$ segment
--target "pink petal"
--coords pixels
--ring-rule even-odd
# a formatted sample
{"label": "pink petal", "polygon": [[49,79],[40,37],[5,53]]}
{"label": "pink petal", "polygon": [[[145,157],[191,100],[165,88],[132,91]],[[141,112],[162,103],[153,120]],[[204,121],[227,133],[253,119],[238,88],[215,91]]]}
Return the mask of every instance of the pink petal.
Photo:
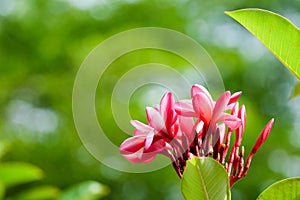
{"label": "pink petal", "polygon": [[246,109],[244,105],[243,104],[238,113],[238,117],[241,119],[242,123],[242,131],[243,133],[245,128],[246,122]]}
{"label": "pink petal", "polygon": [[[230,104],[234,106],[233,107],[231,110],[231,114],[235,116],[238,116],[239,110],[239,102],[237,102],[233,104]],[[228,107],[227,108],[228,110]]]}
{"label": "pink petal", "polygon": [[217,129],[219,132],[220,140],[220,144],[223,144],[225,137],[225,124],[220,124],[222,125],[219,125]]}
{"label": "pink petal", "polygon": [[161,153],[165,148],[165,142],[163,140],[159,140],[153,144],[149,147],[150,148],[144,151],[141,159],[143,160],[143,163],[147,163],[150,162],[155,158],[156,154]]}
{"label": "pink petal", "polygon": [[160,106],[156,105],[152,107],[159,112],[160,112]]}
{"label": "pink petal", "polygon": [[[234,130],[240,127],[242,123],[241,119],[240,119],[237,117],[230,114],[225,113],[224,113],[222,118],[221,116],[221,120],[223,118],[225,125],[227,125],[230,129]],[[220,120],[219,122],[221,122]]]}
{"label": "pink petal", "polygon": [[138,154],[126,154],[124,155],[123,153],[123,157],[124,157],[129,161],[136,164],[143,162],[141,160],[137,155]]}
{"label": "pink petal", "polygon": [[135,127],[134,136],[146,136],[149,132],[153,130],[153,128],[147,125],[143,124],[144,123],[137,121],[139,120],[131,120],[130,123]]}
{"label": "pink petal", "polygon": [[150,149],[145,150],[143,153],[142,157],[143,163],[147,163],[152,161],[155,158],[156,154],[160,153],[165,150],[166,150],[166,144],[163,140],[159,140],[155,142],[148,148]]}
{"label": "pink petal", "polygon": [[236,102],[239,97],[241,96],[242,92],[240,91],[238,92],[237,92],[232,95],[231,95],[230,99],[228,103],[228,105]]}
{"label": "pink petal", "polygon": [[124,155],[136,152],[140,150],[140,149],[144,147],[145,139],[144,137],[136,136],[128,138],[124,141],[123,142],[120,146],[120,152]]}
{"label": "pink petal", "polygon": [[[197,133],[199,133],[203,131],[204,123],[203,121],[198,122],[198,124],[195,124],[196,128],[195,129]],[[197,123],[197,122],[196,123]]]}
{"label": "pink petal", "polygon": [[200,114],[201,119],[205,121],[205,123],[209,123],[211,119],[213,109],[213,105],[211,99],[209,99],[206,95],[202,93],[197,93],[199,94],[194,95],[192,99],[193,107],[195,111],[198,115],[199,116]]}
{"label": "pink petal", "polygon": [[226,106],[225,110],[231,110],[231,112],[234,108],[236,104],[237,103],[239,103],[237,102],[235,103],[233,103]]}
{"label": "pink petal", "polygon": [[171,138],[177,137],[176,136],[178,133],[179,128],[179,124],[177,120],[169,129],[168,132],[168,134],[170,137]]}
{"label": "pink petal", "polygon": [[175,102],[173,96],[171,92],[167,92],[162,98],[160,104],[160,109],[161,113],[160,113],[161,115],[164,119],[166,122],[169,112],[170,112],[174,109],[173,108]]}
{"label": "pink petal", "polygon": [[144,163],[148,163],[152,161],[153,161],[156,156],[156,154],[152,153],[147,153],[147,154],[143,156],[142,161]]}
{"label": "pink petal", "polygon": [[155,109],[151,107],[147,107],[146,110],[147,117],[149,125],[154,128],[157,132],[162,131],[166,131],[165,124],[165,123],[162,117],[159,112]]}
{"label": "pink petal", "polygon": [[216,103],[213,111],[214,115],[213,117],[215,118],[219,116],[222,112],[224,112],[229,101],[230,97],[230,93],[231,92],[227,91],[223,93],[217,101]]}
{"label": "pink petal", "polygon": [[193,108],[192,101],[190,100],[182,100],[177,102],[176,102],[174,107],[176,112],[180,115],[187,117],[197,117],[197,112],[196,114]]}
{"label": "pink petal", "polygon": [[140,151],[135,153],[123,155],[127,160],[131,162],[136,164],[141,163],[148,163],[150,162],[155,158],[156,154],[154,153],[149,153],[145,154],[142,149],[140,150],[138,150]]}
{"label": "pink petal", "polygon": [[212,100],[212,98],[210,94],[206,88],[200,85],[196,84],[192,86],[191,93],[191,97],[192,97],[197,94],[201,94],[200,93],[204,94],[207,98]]}
{"label": "pink petal", "polygon": [[172,124],[176,121],[177,117],[176,113],[174,109],[174,105],[175,103],[174,98],[171,92],[167,92],[162,98],[162,99],[160,103],[160,113],[165,122],[166,128],[169,129],[171,128]]}
{"label": "pink petal", "polygon": [[153,129],[152,131],[150,131],[146,137],[145,143],[145,147],[144,147],[146,151],[149,147],[150,147],[153,141],[154,135],[155,133]]}
{"label": "pink petal", "polygon": [[161,152],[163,151],[165,146],[165,142],[163,140],[159,140],[153,144],[146,150],[144,149],[145,139],[144,137],[132,137],[127,139],[121,144],[120,149],[121,154],[128,160],[131,162],[136,163],[146,163],[150,162],[155,158],[156,154]]}
{"label": "pink petal", "polygon": [[185,139],[187,139],[189,144],[193,141],[195,133],[194,132],[194,122],[193,118],[189,117],[180,117],[179,120],[180,125],[180,129],[183,133],[183,137],[188,137]]}
{"label": "pink petal", "polygon": [[166,146],[166,142],[163,141],[163,140],[159,140],[155,142],[146,150],[145,149],[145,153],[154,152],[154,153],[158,153],[164,150]]}

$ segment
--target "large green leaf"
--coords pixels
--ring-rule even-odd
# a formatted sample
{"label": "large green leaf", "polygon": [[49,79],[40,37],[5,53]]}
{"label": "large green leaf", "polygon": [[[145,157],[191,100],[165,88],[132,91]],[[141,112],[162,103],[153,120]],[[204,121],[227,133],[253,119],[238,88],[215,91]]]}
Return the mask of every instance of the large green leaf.
{"label": "large green leaf", "polygon": [[5,163],[0,163],[0,182],[3,183],[5,187],[9,187],[37,180],[41,179],[43,176],[43,174],[41,170],[35,166],[27,163],[15,162],[9,162]]}
{"label": "large green leaf", "polygon": [[273,199],[278,200],[299,200],[300,198],[300,177],[296,177],[294,178],[290,178],[279,181],[275,183],[270,186],[259,195],[258,200],[269,200]]}
{"label": "large green leaf", "polygon": [[194,158],[188,161],[187,160],[187,165],[184,171],[182,180],[181,185],[181,190],[185,199],[188,200],[197,200],[201,199],[206,200],[219,200],[230,199],[230,186],[229,182],[228,175],[223,166],[218,163],[218,162],[211,158]]}
{"label": "large green leaf", "polygon": [[284,65],[300,79],[300,32],[298,28],[287,19],[275,13],[269,11],[258,9],[243,9],[230,12],[224,12],[228,15],[237,21],[242,25],[261,41]]}
{"label": "large green leaf", "polygon": [[70,187],[59,199],[60,200],[91,200],[98,199],[107,195],[109,192],[110,191],[108,187],[95,181],[87,181],[80,183]]}
{"label": "large green leaf", "polygon": [[28,190],[24,191],[19,194],[9,198],[11,200],[25,200],[23,199],[30,200],[34,200],[41,199],[45,200],[50,199],[57,199],[57,198],[60,194],[60,190],[57,188],[53,186],[41,186],[33,188],[32,188]]}

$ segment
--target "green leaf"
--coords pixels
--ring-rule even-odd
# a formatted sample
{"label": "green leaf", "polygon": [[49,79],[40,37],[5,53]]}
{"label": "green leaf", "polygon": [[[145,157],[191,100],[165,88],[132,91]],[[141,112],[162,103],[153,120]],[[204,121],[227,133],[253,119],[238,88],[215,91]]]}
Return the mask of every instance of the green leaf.
{"label": "green leaf", "polygon": [[259,195],[258,200],[268,200],[272,199],[287,200],[296,200],[300,199],[300,177],[293,177],[295,178],[290,178],[279,181],[275,183],[270,186]]}
{"label": "green leaf", "polygon": [[269,11],[258,9],[243,9],[230,12],[224,12],[228,15],[237,21],[242,25],[261,41],[293,74],[300,80],[300,32],[298,28],[287,19],[275,13]]}
{"label": "green leaf", "polygon": [[231,194],[230,193],[230,187],[228,175],[223,166],[213,159],[208,157],[206,158],[192,158],[191,160],[187,161],[187,165],[184,171],[182,180],[181,185],[181,190],[185,199],[188,200],[197,200],[201,199],[206,200],[219,200],[230,199]]}
{"label": "green leaf", "polygon": [[43,174],[41,170],[35,166],[27,163],[15,162],[8,162],[6,163],[0,163],[0,182],[4,184],[5,187],[9,187],[29,182],[37,180],[40,180],[43,176]]}
{"label": "green leaf", "polygon": [[91,200],[98,199],[105,196],[109,194],[109,190],[110,191],[108,187],[95,181],[86,181],[75,185],[68,189],[67,190],[59,199],[60,200]]}
{"label": "green leaf", "polygon": [[294,98],[300,95],[300,82],[297,82],[292,93],[291,98]]}
{"label": "green leaf", "polygon": [[23,199],[30,200],[34,200],[41,199],[45,200],[50,199],[57,199],[57,198],[60,194],[60,190],[57,188],[53,186],[40,186],[38,187],[32,188],[21,193],[17,195],[10,198],[10,200],[25,200]]}

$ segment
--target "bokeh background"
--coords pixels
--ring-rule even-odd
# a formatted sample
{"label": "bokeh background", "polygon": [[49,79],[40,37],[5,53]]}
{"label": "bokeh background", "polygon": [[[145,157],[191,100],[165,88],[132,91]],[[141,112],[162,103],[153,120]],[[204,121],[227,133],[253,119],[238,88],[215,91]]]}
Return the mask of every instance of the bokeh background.
{"label": "bokeh background", "polygon": [[[23,161],[36,165],[44,171],[46,177],[34,184],[51,184],[63,189],[77,182],[88,180],[94,180],[109,186],[111,193],[104,199],[148,199],[175,200],[183,199],[180,193],[180,181],[171,166],[154,172],[139,174],[123,173],[103,165],[89,154],[83,146],[76,131],[72,115],[72,91],[76,73],[84,59],[93,48],[108,37],[125,30],[141,27],[163,27],[179,31],[193,38],[205,48],[217,65],[221,73],[226,89],[232,91],[244,91],[240,103],[247,105],[247,126],[243,141],[247,156],[261,130],[270,118],[275,117],[275,126],[269,138],[253,159],[248,175],[232,187],[232,199],[254,199],[269,185],[281,179],[300,175],[300,165],[299,98],[289,99],[296,79],[260,42],[223,12],[248,7],[264,8],[281,14],[300,26],[300,0],[284,1],[254,0],[250,1],[162,0],[86,0],[51,0],[47,1],[31,0],[20,1],[16,0],[0,0],[0,141],[10,144],[10,149],[1,161]],[[132,66],[155,61],[183,70],[189,68],[183,61],[163,52],[146,50],[139,52],[135,52],[118,59],[106,72],[105,79],[100,81],[96,101],[99,120],[111,140],[118,145],[128,136],[119,129],[113,119],[109,102],[114,85],[123,74]],[[144,106],[158,102],[165,89],[159,88],[155,91],[153,86],[146,86],[136,91],[131,99],[129,107],[133,118],[145,121]],[[18,192],[23,188],[17,187],[7,192],[13,193]]]}

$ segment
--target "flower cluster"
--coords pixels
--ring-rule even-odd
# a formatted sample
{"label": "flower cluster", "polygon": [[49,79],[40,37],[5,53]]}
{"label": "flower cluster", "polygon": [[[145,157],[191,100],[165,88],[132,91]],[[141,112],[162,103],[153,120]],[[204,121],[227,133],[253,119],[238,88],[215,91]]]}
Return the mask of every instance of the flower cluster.
{"label": "flower cluster", "polygon": [[[237,101],[242,92],[232,94],[228,91],[224,92],[217,101],[214,101],[208,91],[203,86],[197,85],[193,85],[191,91],[191,100],[183,100],[176,102],[171,92],[167,92],[163,97],[159,106],[151,107],[146,108],[148,124],[142,123],[136,120],[132,120],[131,124],[135,127],[134,136],[127,139],[120,145],[120,150],[125,158],[134,163],[147,163],[153,160],[157,154],[162,154],[170,158],[179,177],[181,177],[185,168],[187,160],[195,156],[200,157],[212,157],[224,166],[228,173],[231,186],[238,180],[245,176],[249,168],[252,157],[265,141],[269,134],[273,125],[274,119],[271,119],[261,133],[245,162],[244,161],[244,148],[241,144],[246,122],[246,112],[244,104],[241,107]],[[235,140],[230,146],[230,140],[233,133],[235,134]]]}

